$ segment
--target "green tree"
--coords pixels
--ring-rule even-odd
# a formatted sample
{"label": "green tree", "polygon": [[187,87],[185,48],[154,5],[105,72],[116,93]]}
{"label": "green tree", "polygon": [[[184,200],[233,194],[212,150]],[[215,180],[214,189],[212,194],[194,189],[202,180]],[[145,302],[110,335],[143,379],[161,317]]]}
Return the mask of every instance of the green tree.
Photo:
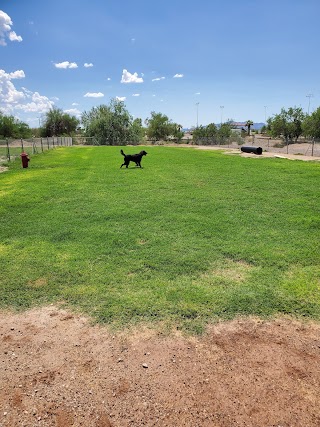
{"label": "green tree", "polygon": [[134,119],[131,126],[130,133],[131,134],[130,139],[133,144],[137,144],[141,142],[143,140],[145,133],[145,131],[142,124],[142,120],[141,118],[137,118],[135,119]]}
{"label": "green tree", "polygon": [[97,107],[93,107],[89,112],[84,112],[82,115],[81,120],[85,130],[85,135],[94,138],[94,143],[98,145],[124,145],[130,143],[139,143],[143,135],[142,123],[140,119],[133,120],[132,116],[130,115],[123,102],[115,99],[112,99],[108,105],[101,105]]}
{"label": "green tree", "polygon": [[279,137],[283,138],[286,143],[291,143],[296,142],[303,132],[302,125],[305,119],[305,115],[301,107],[291,107],[286,111],[283,107],[280,113],[275,115],[267,119],[268,126],[271,136],[275,137]]}
{"label": "green tree", "polygon": [[217,137],[221,145],[222,144],[226,144],[229,138],[231,137],[232,129],[231,121],[230,121],[223,123],[219,128],[217,133]]}
{"label": "green tree", "polygon": [[253,125],[253,121],[249,120],[247,120],[245,124],[245,125],[247,128],[247,135],[250,136],[251,134],[251,128]]}
{"label": "green tree", "polygon": [[182,126],[178,124],[171,121],[166,115],[152,111],[151,113],[151,117],[146,119],[146,123],[147,127],[146,133],[148,138],[153,141],[168,140],[170,137],[178,141],[182,140],[183,133],[181,130]]}
{"label": "green tree", "polygon": [[63,112],[61,109],[53,107],[55,108],[50,109],[46,114],[43,130],[44,136],[52,136],[71,135],[75,132],[80,121],[75,117]]}
{"label": "green tree", "polygon": [[21,121],[18,121],[16,125],[16,136],[20,138],[30,138],[32,135],[32,129],[30,129],[29,125]]}
{"label": "green tree", "polygon": [[5,138],[13,137],[14,135],[15,130],[16,126],[16,121],[14,117],[12,116],[1,115],[0,128],[0,134]]}
{"label": "green tree", "polygon": [[193,135],[193,140],[195,144],[202,144],[204,145],[217,143],[216,142],[218,131],[218,130],[215,124],[211,123],[206,126],[201,125],[195,129],[194,128]]}
{"label": "green tree", "polygon": [[318,139],[320,138],[320,107],[318,107],[318,109],[314,111],[311,115],[307,115],[304,120],[302,124],[303,134],[307,137]]}
{"label": "green tree", "polygon": [[27,124],[17,119],[13,116],[9,116],[5,115],[0,112],[0,136],[4,138],[27,138],[31,136],[31,130]]}

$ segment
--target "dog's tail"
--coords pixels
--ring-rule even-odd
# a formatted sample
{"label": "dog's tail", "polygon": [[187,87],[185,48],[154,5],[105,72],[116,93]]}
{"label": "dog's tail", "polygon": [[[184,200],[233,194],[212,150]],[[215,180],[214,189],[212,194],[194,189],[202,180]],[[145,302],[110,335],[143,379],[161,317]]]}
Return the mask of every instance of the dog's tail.
{"label": "dog's tail", "polygon": [[126,156],[122,149],[120,150],[122,151],[120,151],[123,156]]}

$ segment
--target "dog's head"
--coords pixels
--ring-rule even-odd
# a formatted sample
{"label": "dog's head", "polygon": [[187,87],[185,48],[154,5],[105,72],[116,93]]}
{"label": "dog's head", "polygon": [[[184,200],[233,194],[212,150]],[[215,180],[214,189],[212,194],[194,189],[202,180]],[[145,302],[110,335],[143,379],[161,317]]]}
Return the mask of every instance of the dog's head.
{"label": "dog's head", "polygon": [[147,155],[147,152],[143,150],[140,152],[140,155],[144,156]]}

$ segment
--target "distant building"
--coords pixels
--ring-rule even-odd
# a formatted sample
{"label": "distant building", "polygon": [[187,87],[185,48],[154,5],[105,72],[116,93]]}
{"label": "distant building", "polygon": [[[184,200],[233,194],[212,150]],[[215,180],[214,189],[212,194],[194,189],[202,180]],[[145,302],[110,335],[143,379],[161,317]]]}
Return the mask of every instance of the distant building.
{"label": "distant building", "polygon": [[246,122],[232,122],[231,125],[232,129],[234,129],[247,130],[245,129],[246,127]]}

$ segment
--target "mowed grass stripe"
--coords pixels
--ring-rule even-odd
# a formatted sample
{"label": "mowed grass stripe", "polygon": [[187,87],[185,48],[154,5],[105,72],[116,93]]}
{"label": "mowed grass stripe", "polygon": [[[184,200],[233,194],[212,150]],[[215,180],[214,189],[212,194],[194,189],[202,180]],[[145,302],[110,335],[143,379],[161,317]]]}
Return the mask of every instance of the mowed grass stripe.
{"label": "mowed grass stripe", "polygon": [[[142,170],[133,166],[120,169],[122,158],[119,147],[71,147],[53,150],[32,158],[29,169],[22,170],[19,162],[14,163],[8,172],[0,175],[0,253],[1,307],[25,308],[50,302],[63,301],[101,321],[121,326],[140,321],[158,321],[197,331],[201,330],[208,321],[220,318],[231,318],[237,314],[267,316],[281,313],[320,318],[319,217],[319,164],[315,162],[288,161],[281,159],[245,158],[223,154],[219,152],[167,147],[146,147],[148,154],[142,161]],[[124,147],[125,153],[135,153],[141,147]]]}

